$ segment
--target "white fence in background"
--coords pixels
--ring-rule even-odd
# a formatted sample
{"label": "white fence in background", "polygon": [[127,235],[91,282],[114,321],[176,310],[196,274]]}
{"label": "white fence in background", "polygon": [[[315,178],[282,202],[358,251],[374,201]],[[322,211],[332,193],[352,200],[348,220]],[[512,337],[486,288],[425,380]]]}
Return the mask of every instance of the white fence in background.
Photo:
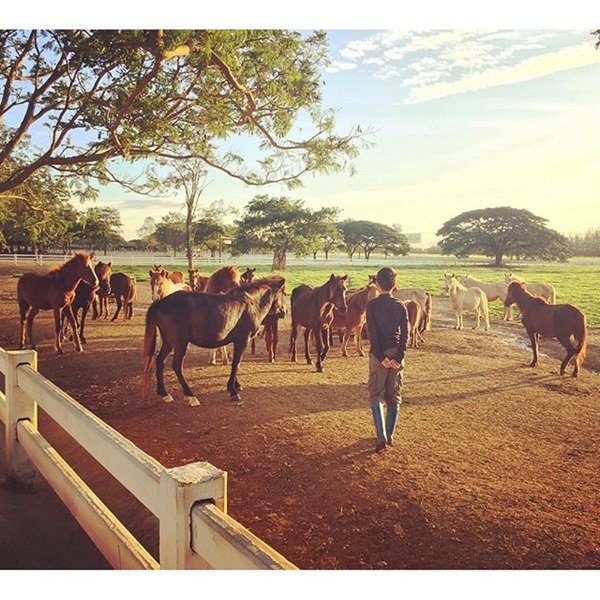
{"label": "white fence in background", "polygon": [[[203,462],[167,469],[97,417],[37,372],[37,354],[34,350],[6,351],[0,348],[0,371],[5,377],[5,393],[0,392],[0,420],[4,423],[7,464],[7,483],[26,488],[32,484],[36,468],[45,478],[112,566],[119,569],[296,569],[294,565],[227,515],[227,474],[208,463]],[[38,431],[37,420],[38,405],[159,519],[159,562],[156,561]]]}

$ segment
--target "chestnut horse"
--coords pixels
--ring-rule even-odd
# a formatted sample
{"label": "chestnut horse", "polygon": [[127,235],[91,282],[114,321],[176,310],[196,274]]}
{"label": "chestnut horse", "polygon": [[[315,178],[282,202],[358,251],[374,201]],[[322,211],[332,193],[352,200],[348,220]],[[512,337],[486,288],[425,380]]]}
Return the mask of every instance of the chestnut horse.
{"label": "chestnut horse", "polygon": [[197,269],[188,269],[189,279],[189,284],[192,291],[202,292],[206,291],[206,287],[208,283],[209,276],[205,276],[201,275]]}
{"label": "chestnut horse", "polygon": [[[581,365],[585,360],[587,348],[587,331],[585,314],[575,307],[569,304],[550,304],[543,298],[529,292],[526,288],[524,283],[515,281],[509,284],[504,306],[516,303],[522,316],[522,322],[530,338],[533,354],[533,359],[529,366],[534,367],[538,361],[538,342],[540,336],[556,338],[568,352],[561,364],[560,374],[564,375],[566,367],[573,358],[574,365],[573,377],[577,377]],[[576,347],[571,341],[572,336],[576,342]]]}
{"label": "chestnut horse", "polygon": [[173,398],[167,393],[164,383],[164,360],[173,349],[174,355],[172,366],[190,406],[198,406],[199,402],[185,380],[182,369],[184,357],[189,343],[206,348],[217,348],[233,342],[234,350],[230,376],[227,385],[232,400],[239,401],[241,387],[237,378],[238,367],[249,340],[258,330],[262,321],[269,312],[283,308],[284,279],[280,277],[271,277],[258,280],[246,286],[236,287],[224,294],[213,294],[193,292],[183,292],[170,295],[150,305],[146,317],[144,345],[144,365],[143,396],[147,394],[156,345],[156,331],[160,331],[162,343],[156,359],[156,371],[157,393],[166,402],[172,402]]}
{"label": "chestnut horse", "polygon": [[[241,277],[239,270],[236,266],[225,266],[212,273],[208,279],[205,290],[206,293],[215,294],[219,294],[226,293],[240,285]],[[219,350],[221,354],[223,365],[229,364],[228,352],[226,347],[221,347]],[[216,350],[211,350],[209,358],[209,364],[216,365],[217,361],[216,354]]]}
{"label": "chestnut horse", "polygon": [[424,343],[424,340],[420,332],[420,325],[422,321],[422,313],[423,313],[420,303],[414,300],[405,300],[403,302],[406,308],[407,312],[409,328],[409,347],[414,348],[418,348],[418,342]]}
{"label": "chestnut horse", "polygon": [[330,327],[330,331],[334,329],[344,329],[341,351],[344,357],[348,357],[347,346],[352,332],[354,332],[358,356],[366,356],[362,346],[362,330],[366,322],[366,306],[368,302],[379,294],[375,276],[370,275],[367,285],[362,289],[351,294],[347,294],[347,311],[343,314],[335,307],[333,311],[333,320]]}
{"label": "chestnut horse", "polygon": [[292,362],[296,362],[296,342],[299,325],[304,327],[305,353],[307,364],[312,364],[308,342],[312,330],[314,334],[317,354],[316,372],[323,372],[322,364],[329,349],[329,328],[333,319],[333,308],[337,308],[342,314],[347,311],[346,295],[347,287],[347,275],[341,276],[336,276],[332,273],[327,282],[316,288],[303,284],[293,289],[291,296],[291,314],[292,320],[290,346],[291,358]]}
{"label": "chestnut horse", "polygon": [[111,281],[112,295],[114,296],[117,307],[117,309],[111,320],[112,321],[116,320],[122,308],[124,308],[124,313],[123,320],[129,320],[133,318],[133,304],[137,294],[136,281],[135,277],[131,277],[123,273],[118,272],[111,275]]}
{"label": "chestnut horse", "polygon": [[93,287],[98,286],[98,280],[92,264],[93,254],[77,253],[61,266],[53,268],[45,275],[27,273],[21,276],[17,284],[17,297],[20,313],[21,325],[20,344],[19,349],[23,349],[28,341],[31,348],[35,349],[32,332],[32,325],[35,317],[40,310],[53,310],[55,326],[55,349],[59,355],[64,354],[61,344],[61,312],[64,310],[72,329],[75,348],[79,353],[83,350],[77,329],[77,325],[72,311],[71,304],[75,296],[75,289],[81,280],[85,281]]}

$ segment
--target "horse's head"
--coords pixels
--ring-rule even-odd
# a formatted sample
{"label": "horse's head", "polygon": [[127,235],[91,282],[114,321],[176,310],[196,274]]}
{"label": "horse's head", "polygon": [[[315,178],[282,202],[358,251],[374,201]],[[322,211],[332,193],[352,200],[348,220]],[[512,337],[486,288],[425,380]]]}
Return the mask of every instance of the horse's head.
{"label": "horse's head", "polygon": [[240,277],[240,282],[242,285],[251,283],[254,280],[256,268],[247,268],[247,269]]}
{"label": "horse's head", "polygon": [[328,282],[328,301],[330,302],[343,314],[347,312],[346,292],[347,290],[347,275],[341,276],[336,276],[332,273]]}
{"label": "horse's head", "polygon": [[369,275],[369,279],[366,288],[368,288],[367,301],[369,301],[373,299],[379,295],[379,289],[377,283],[376,275]]}
{"label": "horse's head", "polygon": [[111,268],[111,262],[105,263],[99,261],[94,268],[94,270],[98,278],[99,282],[99,291],[101,296],[109,296],[111,292],[110,278],[112,273]]}
{"label": "horse's head", "polygon": [[508,307],[516,303],[518,297],[524,293],[525,289],[525,284],[521,282],[517,281],[513,281],[508,284],[507,293],[504,302],[504,306]]}
{"label": "horse's head", "polygon": [[444,281],[445,285],[444,290],[445,294],[448,295],[453,282],[457,280],[455,274],[444,273]]}
{"label": "horse's head", "polygon": [[89,254],[83,253],[76,253],[72,259],[75,269],[76,276],[90,285],[95,288],[99,283],[92,261],[95,252]]}
{"label": "horse's head", "polygon": [[167,278],[163,276],[161,271],[154,270],[156,271],[149,270],[150,279],[151,293],[152,297],[152,301],[158,300],[161,296],[158,295],[159,290],[158,287],[160,281],[164,287],[164,280]]}
{"label": "horse's head", "polygon": [[274,278],[270,286],[272,291],[275,292],[273,298],[269,312],[269,314],[276,316],[278,318],[284,318],[286,314],[285,297],[285,278]]}

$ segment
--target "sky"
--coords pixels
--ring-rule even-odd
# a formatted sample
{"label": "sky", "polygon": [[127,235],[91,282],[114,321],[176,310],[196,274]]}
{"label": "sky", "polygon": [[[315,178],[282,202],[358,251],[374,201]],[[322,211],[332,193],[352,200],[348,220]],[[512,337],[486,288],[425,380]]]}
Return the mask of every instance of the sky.
{"label": "sky", "polygon": [[[600,227],[600,211],[597,200],[600,181],[600,120],[597,115],[597,99],[600,86],[600,50],[596,50],[590,31],[599,26],[572,2],[564,14],[528,12],[511,0],[500,7],[485,7],[486,13],[475,13],[461,2],[431,11],[426,1],[408,12],[398,9],[387,18],[376,0],[372,14],[334,11],[308,12],[281,15],[275,11],[254,12],[240,23],[237,11],[214,16],[198,26],[291,27],[305,32],[316,27],[328,30],[330,65],[323,69],[323,107],[336,109],[338,132],[343,133],[358,123],[363,130],[374,129],[372,149],[363,150],[354,163],[357,174],[307,175],[302,188],[291,191],[279,185],[251,188],[218,172],[210,173],[203,204],[219,199],[240,211],[257,192],[303,199],[309,207],[338,206],[343,218],[372,220],[400,225],[405,233],[422,233],[425,246],[435,242],[435,233],[447,220],[464,211],[493,206],[523,207],[548,220],[548,225],[566,235]],[[150,198],[137,196],[115,185],[101,187],[97,205],[118,207],[122,215],[124,238],[132,240],[148,215],[158,220],[168,212],[182,208],[183,197]],[[155,26],[136,17],[125,15],[118,26]],[[93,13],[94,26],[107,26],[100,15]],[[182,24],[167,19],[159,22],[173,28]]]}

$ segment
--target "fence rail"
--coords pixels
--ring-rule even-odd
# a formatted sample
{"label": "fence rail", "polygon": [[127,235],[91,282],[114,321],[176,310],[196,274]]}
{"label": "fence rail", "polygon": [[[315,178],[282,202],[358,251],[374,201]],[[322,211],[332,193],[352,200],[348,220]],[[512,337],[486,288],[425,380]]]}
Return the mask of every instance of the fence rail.
{"label": "fence rail", "polygon": [[[114,568],[139,569],[295,569],[294,565],[227,515],[227,474],[208,463],[196,463],[168,469],[87,410],[62,390],[37,372],[37,354],[33,351],[6,351],[0,348],[0,370],[5,376],[5,393],[0,392],[0,420],[4,423],[7,464],[7,481],[12,485],[29,486],[36,471],[42,474],[105,557]],[[159,545],[160,561],[156,561],[38,431],[37,422],[38,405],[42,409],[159,519]]]}

